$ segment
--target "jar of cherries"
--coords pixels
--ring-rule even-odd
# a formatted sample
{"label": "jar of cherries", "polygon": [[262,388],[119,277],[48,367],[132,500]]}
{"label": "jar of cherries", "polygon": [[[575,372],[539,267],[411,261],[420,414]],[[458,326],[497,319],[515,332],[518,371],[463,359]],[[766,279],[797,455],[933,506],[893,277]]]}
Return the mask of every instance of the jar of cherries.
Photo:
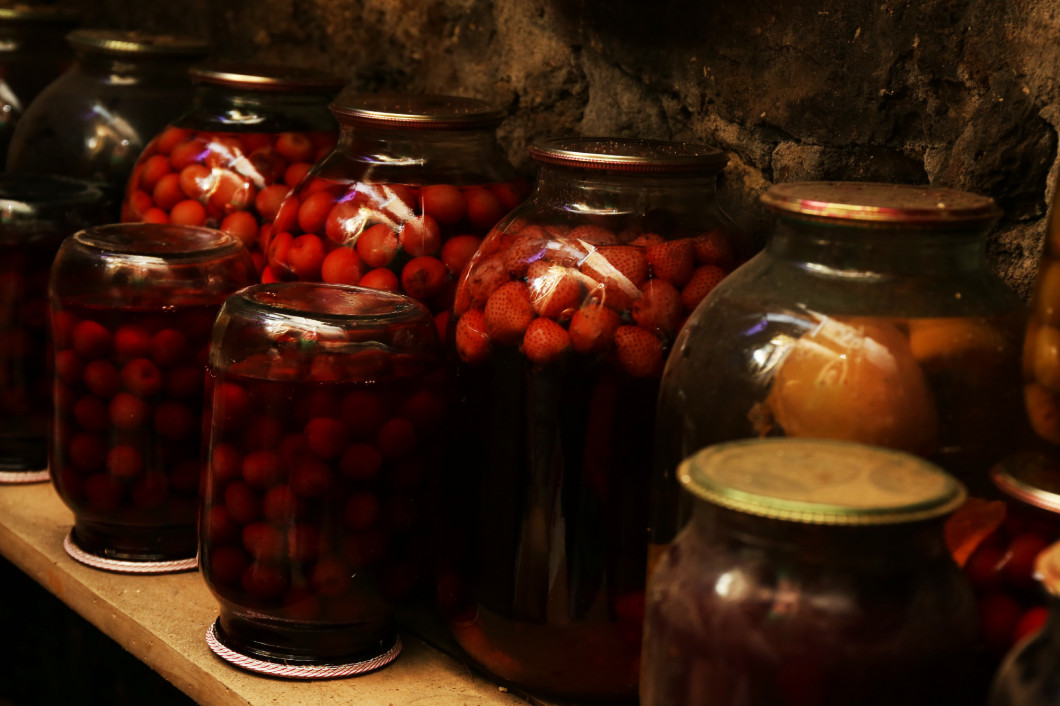
{"label": "jar of cherries", "polygon": [[48,282],[50,269],[57,250],[64,239],[76,231],[105,221],[102,192],[88,183],[57,177],[0,175],[0,294],[0,482],[29,482],[47,480],[47,441],[52,411],[52,382],[47,372],[48,350]]}
{"label": "jar of cherries", "polygon": [[162,131],[142,152],[128,182],[122,209],[122,221],[140,221],[216,227],[237,237],[248,247],[260,272],[265,258],[258,248],[260,231],[274,219],[283,200],[314,163],[336,144],[338,129],[327,105],[342,85],[337,78],[311,70],[282,66],[219,63],[191,68],[190,77],[197,87],[191,108]]}
{"label": "jar of cherries", "polygon": [[442,358],[433,320],[424,306],[403,295],[356,287],[318,283],[287,282],[255,285],[233,295],[224,305],[216,323],[210,357],[208,464],[200,520],[200,565],[207,584],[220,603],[220,617],[206,635],[210,648],[224,659],[254,672],[296,678],[345,676],[384,666],[400,651],[393,623],[394,603],[414,591],[429,568],[432,516],[439,475],[435,469],[442,422]]}
{"label": "jar of cherries", "polygon": [[51,271],[50,294],[54,348],[54,424],[50,458],[53,481],[62,500],[73,510],[75,524],[64,546],[75,559],[97,568],[142,573],[195,568],[195,559],[205,366],[213,321],[226,296],[254,281],[253,263],[237,239],[213,229],[153,224],[115,224],[86,229],[68,238],[60,248]]}
{"label": "jar of cherries", "polygon": [[493,134],[503,114],[478,100],[457,97],[383,94],[341,96],[331,107],[341,126],[337,148],[318,163],[283,205],[263,245],[269,262],[262,280],[295,280],[350,284],[404,293],[426,304],[431,312],[447,320],[458,276],[484,235],[526,195],[526,186],[506,160]]}
{"label": "jar of cherries", "polygon": [[623,698],[636,693],[645,576],[648,497],[655,409],[663,363],[685,318],[743,255],[743,240],[735,235],[715,200],[715,180],[727,160],[723,152],[701,145],[620,139],[545,140],[530,149],[541,170],[532,195],[489,234],[465,269],[456,292],[450,337],[455,347],[447,460],[452,526],[444,544],[454,550],[439,579],[439,593],[456,639],[475,660],[501,678],[543,691],[578,698]]}

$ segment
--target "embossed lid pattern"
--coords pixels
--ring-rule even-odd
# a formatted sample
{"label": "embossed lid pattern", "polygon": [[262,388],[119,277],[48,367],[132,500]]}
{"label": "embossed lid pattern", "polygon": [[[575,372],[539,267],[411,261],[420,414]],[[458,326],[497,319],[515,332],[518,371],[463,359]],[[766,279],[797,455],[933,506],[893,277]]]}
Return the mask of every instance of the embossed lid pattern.
{"label": "embossed lid pattern", "polygon": [[678,470],[679,480],[688,492],[715,505],[768,518],[811,524],[844,525],[871,525],[904,523],[940,517],[956,510],[966,497],[966,490],[960,482],[929,462],[906,453],[878,447],[826,440],[785,438],[744,440],[707,447],[682,462]]}

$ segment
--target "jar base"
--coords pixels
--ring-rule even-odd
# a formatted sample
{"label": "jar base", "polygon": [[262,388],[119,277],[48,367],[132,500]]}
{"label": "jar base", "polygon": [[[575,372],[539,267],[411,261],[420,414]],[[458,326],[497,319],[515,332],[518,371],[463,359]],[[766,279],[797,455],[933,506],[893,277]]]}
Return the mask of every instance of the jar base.
{"label": "jar base", "polygon": [[385,667],[397,658],[401,651],[402,645],[400,638],[395,634],[389,646],[380,653],[371,657],[343,663],[312,663],[290,664],[281,655],[266,655],[257,651],[242,651],[237,644],[233,644],[222,628],[219,618],[207,628],[206,641],[211,650],[224,661],[249,671],[278,677],[307,680],[336,678],[360,675]]}
{"label": "jar base", "polygon": [[[77,522],[64,539],[64,549],[76,561],[95,568],[121,573],[169,573],[197,569],[198,563],[193,543],[173,539],[174,532],[172,528],[107,528],[96,524]],[[187,533],[183,527],[180,534]]]}

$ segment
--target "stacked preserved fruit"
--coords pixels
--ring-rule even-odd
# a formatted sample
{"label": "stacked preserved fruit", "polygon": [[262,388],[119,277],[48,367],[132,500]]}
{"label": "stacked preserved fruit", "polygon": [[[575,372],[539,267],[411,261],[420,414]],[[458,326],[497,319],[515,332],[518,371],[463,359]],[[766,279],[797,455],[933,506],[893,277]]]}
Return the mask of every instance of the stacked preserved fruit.
{"label": "stacked preserved fruit", "polygon": [[433,322],[426,309],[404,296],[359,288],[308,283],[261,284],[232,296],[218,317],[211,363],[209,462],[201,516],[201,564],[205,579],[222,606],[213,635],[222,657],[229,651],[259,660],[258,671],[270,672],[269,662],[307,667],[392,659],[397,653],[392,617],[394,602],[413,591],[429,568],[428,535],[442,412],[441,355]]}
{"label": "stacked preserved fruit", "polygon": [[623,697],[635,694],[646,558],[647,497],[655,403],[663,362],[685,317],[734,264],[741,248],[713,200],[714,179],[727,160],[721,152],[700,146],[644,140],[551,140],[530,149],[542,172],[530,198],[491,232],[468,265],[457,290],[450,329],[458,360],[454,372],[447,488],[452,490],[455,524],[445,546],[459,548],[439,577],[439,592],[454,635],[472,657],[500,677],[549,692],[579,697]]}
{"label": "stacked preserved fruit", "polygon": [[335,78],[307,70],[276,66],[216,64],[192,69],[190,74],[197,87],[192,108],[172,123],[144,149],[129,179],[122,209],[122,220],[214,227],[236,236],[250,251],[260,272],[265,258],[258,246],[284,199],[315,162],[334,147],[338,130],[326,106],[341,84]]}
{"label": "stacked preserved fruit", "polygon": [[406,294],[427,305],[443,330],[460,272],[490,228],[525,197],[526,187],[503,157],[492,133],[503,115],[478,100],[443,96],[382,95],[341,97],[331,107],[342,128],[338,147],[315,166],[282,207],[262,246],[267,249],[268,267],[262,280],[294,280],[356,285]]}
{"label": "stacked preserved fruit", "polygon": [[221,304],[232,291],[253,282],[253,265],[236,239],[213,230],[161,225],[123,224],[85,230],[68,239],[58,253],[51,277],[55,420],[50,462],[55,485],[64,502],[75,512],[75,526],[67,546],[76,558],[110,569],[107,561],[144,562],[194,561],[205,365],[213,320]]}

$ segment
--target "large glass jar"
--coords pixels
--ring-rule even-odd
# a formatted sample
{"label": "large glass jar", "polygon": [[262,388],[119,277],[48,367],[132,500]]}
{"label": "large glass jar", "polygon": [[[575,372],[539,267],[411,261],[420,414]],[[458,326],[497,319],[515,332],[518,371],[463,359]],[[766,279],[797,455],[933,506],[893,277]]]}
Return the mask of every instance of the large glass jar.
{"label": "large glass jar", "polygon": [[243,246],[233,237],[213,229],[154,224],[111,224],[83,230],[67,239],[60,248],[51,271],[50,294],[54,348],[54,422],[50,461],[53,481],[62,499],[73,512],[75,525],[64,545],[76,560],[103,569],[143,573],[194,568],[206,358],[213,322],[225,297],[254,281],[253,265]]}
{"label": "large glass jar", "polygon": [[0,164],[5,164],[8,145],[17,123],[26,108],[45,86],[68,69],[72,59],[72,53],[64,37],[80,23],[80,14],[67,9],[53,6],[17,4],[9,7],[0,7]]}
{"label": "large glass jar", "polygon": [[108,193],[113,222],[119,219],[121,195],[138,156],[151,138],[188,107],[193,89],[186,73],[191,64],[207,55],[208,44],[197,39],[111,30],[77,29],[66,37],[76,56],[72,68],[47,86],[26,110],[13,135],[6,164],[7,171],[59,174],[98,182]]}
{"label": "large glass jar", "polygon": [[47,442],[52,410],[52,382],[47,372],[48,350],[48,302],[47,295],[49,272],[57,250],[64,239],[76,231],[104,222],[102,193],[88,183],[48,176],[17,176],[0,174],[0,482],[30,482],[47,480]]}
{"label": "large glass jar", "polygon": [[394,603],[409,594],[428,570],[430,517],[439,474],[435,472],[442,413],[442,356],[432,317],[422,305],[402,295],[350,286],[293,282],[254,285],[230,297],[217,319],[210,356],[208,467],[200,517],[200,564],[205,580],[220,604],[220,616],[206,638],[218,655],[247,669],[273,675],[306,678],[349,675],[388,664],[400,650],[393,623]]}
{"label": "large glass jar", "polygon": [[912,452],[933,460],[967,484],[975,496],[992,494],[987,470],[1021,442],[1027,432],[1019,385],[1021,332],[1025,324],[1024,304],[986,267],[986,234],[1000,213],[990,198],[945,189],[869,183],[796,183],[773,186],[761,200],[778,218],[764,250],[732,274],[692,315],[677,340],[664,372],[660,395],[652,527],[654,544],[665,545],[683,522],[674,473],[679,461],[702,447],[719,441],[763,436],[818,437],[874,444]]}
{"label": "large glass jar", "polygon": [[803,706],[966,705],[976,703],[972,675],[978,625],[972,593],[943,541],[943,519],[965,499],[965,490],[955,479],[922,459],[889,449],[814,439],[767,439],[723,443],[697,453],[680,465],[679,480],[696,504],[692,518],[662,558],[649,583],[641,687],[641,706]]}
{"label": "large glass jar", "polygon": [[342,84],[339,79],[315,71],[293,67],[220,63],[191,68],[190,75],[197,88],[191,109],[178,118],[142,151],[127,186],[122,211],[122,221],[170,222],[177,224],[214,227],[237,236],[251,253],[260,272],[265,258],[258,247],[260,227],[273,221],[284,198],[318,160],[335,145],[339,129],[327,106]]}
{"label": "large glass jar", "polygon": [[269,263],[262,280],[295,280],[348,284],[404,293],[426,304],[433,314],[449,312],[458,275],[484,235],[525,196],[525,185],[506,160],[493,134],[503,114],[479,100],[455,97],[383,94],[341,96],[331,107],[341,126],[338,147],[318,163],[284,203],[263,244]]}
{"label": "large glass jar", "polygon": [[454,535],[444,543],[462,553],[439,579],[442,600],[457,640],[473,658],[499,677],[537,689],[581,699],[635,695],[645,572],[645,544],[655,404],[664,358],[687,314],[732,266],[739,248],[715,199],[715,178],[727,161],[723,152],[699,145],[619,139],[548,140],[530,149],[541,170],[533,194],[490,233],[468,265],[457,289],[451,332],[456,354],[451,397],[447,487],[453,490]]}

